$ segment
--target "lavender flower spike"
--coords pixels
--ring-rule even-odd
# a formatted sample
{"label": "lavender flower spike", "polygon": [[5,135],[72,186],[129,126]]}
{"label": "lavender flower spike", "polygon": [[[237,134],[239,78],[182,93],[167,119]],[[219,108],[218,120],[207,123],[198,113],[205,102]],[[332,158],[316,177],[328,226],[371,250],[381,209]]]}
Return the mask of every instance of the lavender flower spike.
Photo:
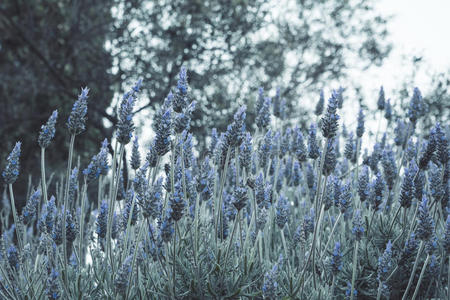
{"label": "lavender flower spike", "polygon": [[383,254],[378,260],[378,268],[377,273],[378,271],[378,277],[377,277],[380,282],[385,282],[387,273],[390,271],[392,263],[392,244],[390,240],[389,241],[386,246],[386,248]]}
{"label": "lavender flower spike", "polygon": [[420,240],[427,241],[433,236],[435,226],[434,221],[430,215],[429,212],[427,204],[427,200],[426,196],[423,196],[422,202],[420,203],[418,217],[417,236]]}
{"label": "lavender flower spike", "polygon": [[56,109],[49,118],[46,124],[41,126],[41,131],[39,135],[38,142],[41,148],[47,148],[50,144],[55,134],[55,127],[58,115],[58,113]]}
{"label": "lavender flower spike", "polygon": [[118,271],[114,282],[116,292],[120,295],[125,296],[129,283],[129,274],[131,273],[132,269],[131,262],[132,264],[132,259],[133,257],[131,255],[126,258],[121,267]]}
{"label": "lavender flower spike", "polygon": [[136,100],[132,94],[128,94],[128,98],[122,100],[119,111],[119,120],[117,126],[117,138],[119,142],[124,145],[128,144],[130,142],[132,135],[133,130],[134,132],[134,124],[132,119],[133,115],[133,111],[134,105]]}
{"label": "lavender flower spike", "polygon": [[333,91],[332,95],[331,96],[328,101],[328,105],[327,110],[325,114],[322,118],[322,135],[326,138],[332,138],[336,135],[338,127],[338,120],[340,119],[339,115],[336,114],[337,108],[337,101],[338,95],[336,91]]}
{"label": "lavender flower spike", "polygon": [[131,158],[130,164],[133,170],[137,170],[140,166],[141,160],[139,149],[138,137],[136,135],[133,143]]}
{"label": "lavender flower spike", "polygon": [[86,87],[81,90],[81,94],[78,96],[78,100],[74,103],[73,107],[67,122],[67,126],[71,135],[77,135],[84,131],[85,127],[87,111],[87,100],[89,91],[90,90]]}
{"label": "lavender flower spike", "polygon": [[20,162],[19,161],[20,156],[21,152],[21,143],[20,141],[15,144],[15,146],[12,151],[9,155],[7,159],[7,163],[5,168],[3,172],[2,171],[2,176],[6,184],[13,184],[17,179],[19,175]]}

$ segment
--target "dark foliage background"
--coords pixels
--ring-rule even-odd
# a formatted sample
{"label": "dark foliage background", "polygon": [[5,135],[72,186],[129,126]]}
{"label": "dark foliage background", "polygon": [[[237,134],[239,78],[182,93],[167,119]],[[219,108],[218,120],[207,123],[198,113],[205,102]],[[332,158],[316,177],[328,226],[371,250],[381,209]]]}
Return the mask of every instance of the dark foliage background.
{"label": "dark foliage background", "polygon": [[[207,128],[216,127],[223,131],[238,103],[244,102],[252,109],[258,87],[262,86],[267,91],[279,86],[289,108],[294,107],[305,92],[318,90],[328,81],[345,77],[347,68],[353,64],[352,55],[360,58],[355,62],[364,67],[381,63],[389,53],[391,46],[387,41],[386,19],[374,13],[372,0],[350,1],[326,1],[304,0],[286,2],[289,7],[274,1],[194,1],[136,1],[39,0],[33,1],[7,0],[0,2],[0,135],[3,141],[0,145],[0,156],[3,162],[16,140],[24,140],[22,166],[34,175],[38,174],[38,146],[28,141],[36,140],[39,128],[48,119],[48,112],[59,106],[59,122],[65,122],[80,88],[87,85],[90,89],[89,130],[83,139],[78,139],[76,150],[84,163],[91,154],[87,149],[97,149],[102,137],[110,135],[112,126],[116,120],[115,109],[109,115],[104,109],[112,104],[116,92],[122,92],[123,85],[140,78],[144,78],[144,103],[139,110],[154,111],[175,84],[177,73],[182,65],[188,67],[193,96],[198,102],[192,130],[198,141],[200,149],[204,149]],[[56,146],[51,149],[52,162],[49,172],[62,168],[69,138],[67,132],[58,132]],[[249,113],[248,123],[253,125],[254,115]]]}

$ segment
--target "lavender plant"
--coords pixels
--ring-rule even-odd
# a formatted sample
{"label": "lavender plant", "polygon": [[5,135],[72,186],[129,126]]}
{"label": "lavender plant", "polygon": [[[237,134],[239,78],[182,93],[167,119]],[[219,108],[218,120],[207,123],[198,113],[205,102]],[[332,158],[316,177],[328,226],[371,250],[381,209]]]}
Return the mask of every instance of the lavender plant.
{"label": "lavender plant", "polygon": [[[447,285],[450,281],[448,125],[443,119],[430,132],[423,132],[419,119],[428,118],[419,89],[415,89],[407,111],[400,110],[386,98],[384,89],[380,89],[376,112],[360,109],[358,115],[341,121],[339,116],[348,103],[342,89],[332,92],[325,109],[325,95],[321,92],[314,113],[307,123],[291,127],[286,117],[286,107],[278,88],[272,101],[259,89],[255,103],[240,105],[226,130],[212,130],[205,152],[198,148],[196,136],[189,132],[191,123],[196,122],[187,69],[182,68],[173,90],[159,106],[152,123],[153,132],[145,157],[141,157],[138,144],[145,145],[145,136],[134,137],[135,109],[142,83],[138,81],[119,101],[118,121],[111,139],[112,148],[105,139],[88,165],[72,167],[75,150],[74,141],[89,125],[87,118],[88,88],[82,89],[66,123],[70,134],[66,174],[57,175],[47,182],[45,173],[46,161],[42,155],[40,180],[31,179],[26,205],[16,210],[13,190],[19,177],[27,176],[26,170],[20,170],[20,141],[7,158],[2,177],[7,187],[0,213],[2,236],[0,243],[0,299],[89,299],[309,299],[444,298],[449,296]],[[51,140],[59,132],[56,110],[40,131],[38,142],[40,149],[51,149]],[[379,131],[380,140],[365,132],[365,122],[382,119],[398,124]],[[255,125],[246,121],[247,112],[257,116]],[[340,122],[348,123],[345,130],[339,130]],[[47,199],[47,190],[55,194]],[[351,131],[349,124],[357,124]],[[316,134],[319,127],[323,136]]]}

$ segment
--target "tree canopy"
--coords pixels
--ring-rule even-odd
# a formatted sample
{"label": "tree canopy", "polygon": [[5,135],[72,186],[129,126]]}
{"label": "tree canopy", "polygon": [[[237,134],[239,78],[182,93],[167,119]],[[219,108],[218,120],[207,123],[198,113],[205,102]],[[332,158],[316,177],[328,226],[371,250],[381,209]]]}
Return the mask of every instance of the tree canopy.
{"label": "tree canopy", "polygon": [[[90,90],[88,125],[92,128],[78,144],[82,158],[91,155],[99,147],[101,138],[111,136],[111,123],[115,125],[117,112],[113,109],[106,113],[103,108],[110,106],[115,95],[131,82],[139,78],[143,79],[144,99],[138,111],[154,112],[176,83],[178,73],[182,65],[187,67],[192,96],[199,103],[193,117],[192,130],[197,138],[201,149],[205,144],[204,138],[212,126],[224,131],[232,111],[241,103],[247,103],[253,113],[258,87],[263,87],[266,95],[274,96],[276,86],[280,88],[277,100],[285,97],[288,108],[294,108],[305,91],[315,91],[345,76],[347,68],[355,64],[364,67],[381,63],[390,52],[390,44],[386,42],[386,19],[374,13],[372,0],[334,1],[300,0],[296,1],[194,0],[187,1],[109,0],[98,1],[40,0],[36,1],[6,0],[0,4],[0,95],[0,135],[7,139],[0,147],[0,157],[6,157],[15,141],[20,137],[28,141],[30,135],[37,136],[41,124],[47,120],[49,111],[58,108],[60,112],[58,124],[64,123],[81,87],[88,86]],[[23,166],[38,173],[39,168],[33,164],[39,152],[37,144],[23,144]],[[68,132],[59,126],[56,137],[59,147],[51,154],[62,159],[67,155]],[[247,120],[249,126],[253,126],[255,115],[250,113]],[[294,110],[286,109],[291,115]],[[59,162],[54,158],[55,167]]]}

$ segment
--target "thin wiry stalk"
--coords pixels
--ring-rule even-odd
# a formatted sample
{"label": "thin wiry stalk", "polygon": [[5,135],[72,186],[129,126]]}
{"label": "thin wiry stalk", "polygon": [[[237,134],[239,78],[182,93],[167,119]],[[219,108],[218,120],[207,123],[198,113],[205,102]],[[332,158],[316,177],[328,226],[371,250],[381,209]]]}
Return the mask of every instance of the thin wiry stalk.
{"label": "thin wiry stalk", "polygon": [[225,255],[224,260],[226,264],[228,256],[228,255],[232,244],[234,235],[236,230],[239,218],[239,211],[234,221],[232,233],[230,237],[228,245],[225,252]]}
{"label": "thin wiry stalk", "polygon": [[[48,200],[47,191],[46,179],[45,164],[45,148],[43,147],[41,147],[41,181],[44,204]],[[38,213],[38,216],[40,216],[40,213]],[[39,204],[38,209],[40,206]]]}
{"label": "thin wiry stalk", "polygon": [[[114,185],[115,179],[116,160],[117,158],[117,149],[118,143],[116,139],[115,144],[113,158],[112,162],[111,177],[109,189],[108,208],[107,227],[107,231],[106,238],[107,236],[106,245],[106,253],[111,263],[112,262],[110,256],[111,250],[111,231],[113,219],[113,215],[114,211],[112,209],[112,204],[115,200],[116,199],[113,200]],[[117,180],[117,184],[119,184],[119,180]]]}
{"label": "thin wiry stalk", "polygon": [[[314,287],[316,287],[315,268],[315,254],[316,250],[315,248],[317,243],[316,238],[313,239],[312,252],[312,256],[313,276],[313,281]],[[321,203],[321,208],[318,220],[317,226],[314,231],[317,231],[316,235],[318,235],[319,240],[320,238],[320,233],[321,223],[323,216],[325,205]],[[316,200],[322,202],[323,197],[326,189],[327,180],[328,176],[325,176],[325,180],[320,197]]]}
{"label": "thin wiry stalk", "polygon": [[62,223],[62,233],[63,251],[64,265],[63,263],[64,279],[67,286],[68,280],[68,274],[67,265],[68,267],[67,249],[66,226],[65,227],[66,221],[66,212],[68,208],[68,196],[69,192],[70,174],[72,166],[73,153],[74,147],[75,138],[75,134],[72,134],[70,139],[68,163],[66,173],[66,184],[63,202],[64,204]]}
{"label": "thin wiry stalk", "polygon": [[16,224],[16,228],[15,232],[17,237],[18,244],[20,249],[19,251],[21,251],[25,248],[23,248],[23,243],[22,238],[20,234],[20,230],[22,230],[21,226],[15,205],[15,201],[14,196],[12,184],[8,184],[9,191],[10,197],[11,208],[13,215],[14,223]]}
{"label": "thin wiry stalk", "polygon": [[221,173],[221,181],[219,191],[217,209],[217,215],[215,224],[215,229],[216,251],[216,255],[217,253],[217,242],[218,234],[219,232],[221,237],[223,240],[223,219],[222,221],[223,215],[222,208],[223,194],[223,190],[225,183],[226,176],[228,169],[228,165],[230,157],[231,152],[231,148],[228,148],[225,162],[225,166],[222,172]]}
{"label": "thin wiry stalk", "polygon": [[419,261],[420,256],[424,248],[425,244],[423,241],[421,241],[414,264],[413,269],[410,275],[407,287],[402,297],[402,300],[406,300],[407,299],[409,290],[411,287],[414,277]]}
{"label": "thin wiry stalk", "polygon": [[329,244],[332,239],[333,235],[334,237],[334,232],[337,227],[337,226],[342,215],[343,215],[342,212],[340,212],[334,223],[333,227],[329,235],[329,237],[323,251],[319,257],[320,260],[326,252]]}
{"label": "thin wiry stalk", "polygon": [[80,219],[79,241],[79,264],[83,266],[84,260],[83,250],[84,230],[84,220],[85,216],[84,215],[84,211],[85,201],[87,193],[87,185],[86,178],[85,178],[82,190],[81,200]]}
{"label": "thin wiry stalk", "polygon": [[[173,265],[172,278],[173,296],[176,300],[177,295],[176,292],[176,244],[177,230],[174,230],[173,245]],[[175,221],[175,228],[177,224],[177,221]]]}
{"label": "thin wiry stalk", "polygon": [[418,294],[419,289],[427,266],[430,258],[430,255],[428,254],[425,261],[423,266],[417,283],[416,286],[413,296],[412,300],[415,300]]}
{"label": "thin wiry stalk", "polygon": [[351,291],[350,296],[350,300],[353,300],[354,297],[355,283],[356,276],[358,263],[358,251],[359,241],[357,240],[355,241],[354,250],[353,261],[352,272]]}
{"label": "thin wiry stalk", "polygon": [[118,162],[118,169],[115,177],[117,178],[114,189],[113,194],[113,196],[110,201],[111,202],[110,207],[110,214],[108,217],[108,221],[107,226],[108,224],[107,233],[107,246],[109,243],[109,255],[110,261],[112,266],[114,266],[113,259],[111,243],[112,227],[113,215],[119,187],[120,180],[119,179],[120,174],[122,165],[122,159],[124,151],[124,146],[122,143],[120,146]]}
{"label": "thin wiry stalk", "polygon": [[447,299],[450,300],[450,254],[449,256],[448,270],[447,283]]}

